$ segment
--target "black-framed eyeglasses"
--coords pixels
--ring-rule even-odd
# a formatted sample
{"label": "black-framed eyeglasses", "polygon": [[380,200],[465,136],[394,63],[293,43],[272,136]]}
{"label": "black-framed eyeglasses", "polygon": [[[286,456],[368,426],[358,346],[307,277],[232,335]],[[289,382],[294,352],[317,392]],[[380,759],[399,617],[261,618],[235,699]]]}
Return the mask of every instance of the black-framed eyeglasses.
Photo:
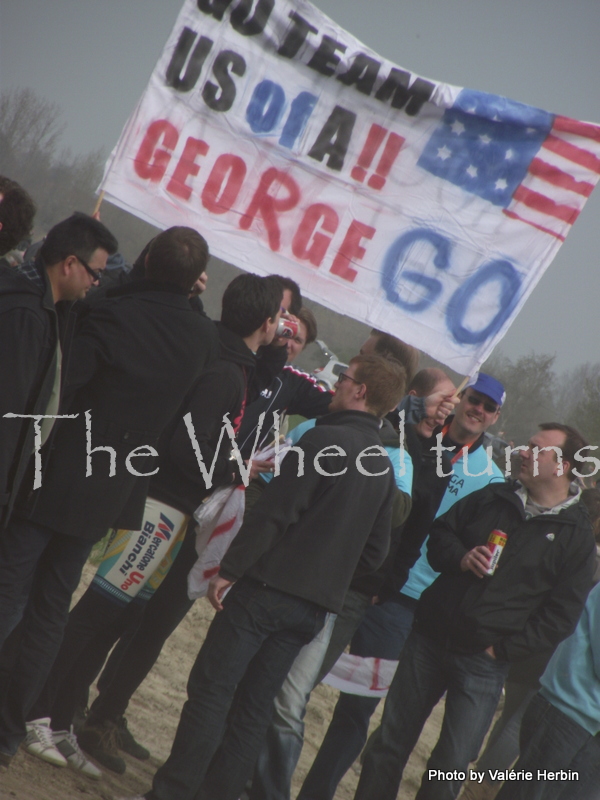
{"label": "black-framed eyeglasses", "polygon": [[347,374],[348,373],[341,372],[338,375],[337,382],[341,384],[345,380],[349,380],[358,385],[362,385],[362,382],[357,380]]}
{"label": "black-framed eyeglasses", "polygon": [[84,267],[88,274],[92,277],[94,282],[99,282],[102,276],[102,272],[92,269],[86,261],[76,254],[75,257]]}
{"label": "black-framed eyeglasses", "polygon": [[476,396],[471,394],[467,394],[466,398],[469,403],[475,407],[479,406],[483,406],[484,410],[489,413],[495,413],[499,410],[499,406],[491,401],[476,397]]}

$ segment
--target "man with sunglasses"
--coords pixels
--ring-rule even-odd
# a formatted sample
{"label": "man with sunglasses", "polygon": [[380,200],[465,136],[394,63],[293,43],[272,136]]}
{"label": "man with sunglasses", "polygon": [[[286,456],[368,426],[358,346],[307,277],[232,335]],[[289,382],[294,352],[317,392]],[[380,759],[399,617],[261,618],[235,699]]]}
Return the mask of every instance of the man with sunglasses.
{"label": "man with sunglasses", "polygon": [[[202,236],[192,228],[174,227],[156,236],[146,258],[146,278],[94,304],[72,325],[74,314],[61,329],[76,328],[58,341],[58,326],[53,303],[82,299],[105,267],[108,255],[115,252],[118,244],[102,223],[82,214],[76,214],[51,229],[33,264],[18,274],[20,295],[7,289],[6,301],[0,307],[8,367],[0,387],[3,409],[17,418],[2,419],[2,433],[16,425],[19,442],[24,441],[16,468],[10,470],[12,496],[7,499],[6,518],[15,504],[11,520],[0,536],[0,647],[22,618],[19,636],[13,637],[14,655],[10,678],[0,684],[0,763],[7,765],[26,734],[25,720],[44,683],[60,644],[72,595],[92,547],[112,526],[139,530],[150,476],[155,470],[156,442],[190,387],[213,356],[214,328],[211,322],[192,311],[187,296],[208,260],[208,247]],[[58,420],[48,447],[37,453],[48,432],[24,428],[34,420],[18,418],[18,414],[57,415],[72,415]],[[43,750],[48,744],[45,730],[38,743]],[[15,405],[16,390],[22,390],[21,405]]]}
{"label": "man with sunglasses", "polygon": [[[117,250],[117,241],[104,225],[90,217],[80,214],[63,221],[50,230],[41,248],[36,262],[16,268],[0,268],[0,339],[3,345],[0,379],[0,438],[2,445],[0,456],[0,528],[7,524],[26,467],[34,448],[33,420],[5,419],[5,413],[57,413],[60,388],[62,349],[59,339],[59,320],[55,304],[60,303],[59,312],[65,309],[65,302],[82,298],[100,276],[109,255]],[[44,442],[50,430],[43,427]]]}

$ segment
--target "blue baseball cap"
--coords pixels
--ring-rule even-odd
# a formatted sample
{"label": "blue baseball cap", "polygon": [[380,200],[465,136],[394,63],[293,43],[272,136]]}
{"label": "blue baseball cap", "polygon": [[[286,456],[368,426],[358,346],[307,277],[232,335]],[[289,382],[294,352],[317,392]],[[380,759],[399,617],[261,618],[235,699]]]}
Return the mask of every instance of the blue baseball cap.
{"label": "blue baseball cap", "polygon": [[467,388],[471,388],[478,392],[487,396],[495,402],[501,407],[506,399],[506,392],[502,384],[498,380],[487,374],[480,372],[473,378],[471,382],[467,384]]}

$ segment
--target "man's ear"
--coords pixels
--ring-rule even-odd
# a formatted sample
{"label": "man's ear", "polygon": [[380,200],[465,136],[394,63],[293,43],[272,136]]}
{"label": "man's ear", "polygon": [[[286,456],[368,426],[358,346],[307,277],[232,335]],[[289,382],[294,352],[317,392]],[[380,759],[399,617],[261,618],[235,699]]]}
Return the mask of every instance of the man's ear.
{"label": "man's ear", "polygon": [[413,389],[410,390],[406,393],[411,396],[417,396],[417,391]]}
{"label": "man's ear", "polygon": [[78,263],[78,259],[74,255],[70,255],[63,259],[60,263],[60,274],[64,276],[68,276],[74,266]]}

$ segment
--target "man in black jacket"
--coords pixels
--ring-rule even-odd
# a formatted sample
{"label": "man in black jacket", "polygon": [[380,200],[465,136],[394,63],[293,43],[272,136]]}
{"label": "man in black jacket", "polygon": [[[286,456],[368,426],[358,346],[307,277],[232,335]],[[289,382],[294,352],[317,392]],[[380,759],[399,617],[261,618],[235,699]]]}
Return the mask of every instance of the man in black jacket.
{"label": "man in black jacket", "polygon": [[[34,419],[6,418],[7,414],[57,414],[61,385],[61,364],[66,342],[59,342],[59,322],[55,305],[61,301],[71,301],[82,298],[98,279],[104,269],[108,255],[117,249],[117,241],[103,224],[83,214],[76,214],[50,229],[36,264],[21,268],[0,268],[0,339],[4,348],[0,369],[0,438],[2,442],[0,453],[0,528],[8,523],[26,469],[34,449]],[[41,432],[42,443],[47,440],[51,427],[51,420],[46,420]]]}
{"label": "man in black jacket", "polygon": [[[221,437],[225,416],[236,433],[244,413],[248,384],[255,366],[255,352],[273,339],[278,323],[282,290],[277,279],[244,273],[230,283],[223,294],[221,322],[216,324],[219,338],[219,355],[196,381],[159,440],[157,470],[150,483],[147,507],[144,520],[157,523],[161,514],[170,520],[183,519],[178,527],[187,532],[167,577],[145,607],[138,602],[135,607],[144,615],[139,628],[129,643],[113,681],[95,702],[88,723],[79,736],[81,747],[114,772],[124,772],[126,764],[109,742],[112,733],[119,740],[126,733],[121,722],[129,698],[154,664],[165,641],[193,604],[187,596],[187,574],[196,560],[194,511],[215,486],[231,484],[237,480],[230,461],[231,443],[226,435]],[[46,685],[29,716],[31,727],[38,727],[49,718],[54,740],[60,748],[61,732],[69,731],[77,705],[102,665],[116,638],[110,636],[112,629],[124,630],[131,615],[127,605],[134,595],[120,591],[119,586],[98,574],[70,614],[62,646]],[[57,755],[48,748],[41,752],[34,737],[26,742],[26,749],[53,764]],[[203,477],[184,417],[188,415],[194,430],[194,437],[210,480]],[[131,547],[122,551],[120,564],[138,542],[137,532],[131,536]],[[145,570],[145,577],[161,563],[158,557]],[[144,557],[141,552],[135,563]]]}
{"label": "man in black jacket", "polygon": [[[191,310],[187,297],[209,254],[205,240],[190,228],[171,228],[155,238],[146,259],[146,278],[93,305],[80,321],[65,359],[64,410],[72,416],[57,426],[40,480],[36,462],[33,483],[24,478],[18,507],[0,541],[0,643],[11,632],[27,604],[19,649],[11,677],[0,696],[0,754],[7,763],[25,735],[25,718],[42,687],[60,644],[71,598],[92,545],[113,525],[139,528],[158,436],[177,410],[183,396],[213,355],[213,325]],[[99,276],[97,271],[105,265],[108,250],[96,247],[91,256],[68,248],[53,250],[54,238],[48,237],[39,252],[44,263],[57,270],[60,283],[66,283],[72,271],[77,277],[81,298]]]}
{"label": "man in black jacket", "polygon": [[[290,452],[282,462],[280,475],[274,478],[250,513],[222,562],[219,575],[210,582],[209,598],[218,611],[190,675],[187,700],[169,759],[155,776],[153,788],[145,797],[155,800],[187,800],[213,798],[236,800],[248,778],[270,719],[272,701],[301,646],[311,640],[323,625],[327,610],[338,613],[353,575],[369,573],[381,565],[389,546],[391,511],[395,488],[390,461],[379,443],[379,419],[399,400],[404,384],[404,371],[377,356],[358,356],[339,379],[330,413],[298,441],[305,457]],[[223,741],[219,746],[229,706],[237,686],[244,676],[244,690],[238,693]],[[223,603],[224,590],[235,584]]]}
{"label": "man in black jacket", "polygon": [[[474,761],[491,721],[511,662],[522,660],[535,652],[550,651],[574,630],[591,586],[595,563],[595,544],[586,508],[578,502],[580,491],[571,481],[578,451],[586,444],[578,432],[568,426],[548,422],[532,438],[523,452],[518,484],[492,484],[459,501],[432,525],[427,554],[432,567],[442,574],[423,593],[416,610],[414,628],[405,645],[386,702],[382,723],[365,758],[356,800],[391,800],[396,797],[404,766],[434,705],[447,689],[443,728],[429,761],[417,796],[418,800],[449,800],[458,794],[470,762]],[[496,569],[491,570],[490,534],[507,536]]]}

